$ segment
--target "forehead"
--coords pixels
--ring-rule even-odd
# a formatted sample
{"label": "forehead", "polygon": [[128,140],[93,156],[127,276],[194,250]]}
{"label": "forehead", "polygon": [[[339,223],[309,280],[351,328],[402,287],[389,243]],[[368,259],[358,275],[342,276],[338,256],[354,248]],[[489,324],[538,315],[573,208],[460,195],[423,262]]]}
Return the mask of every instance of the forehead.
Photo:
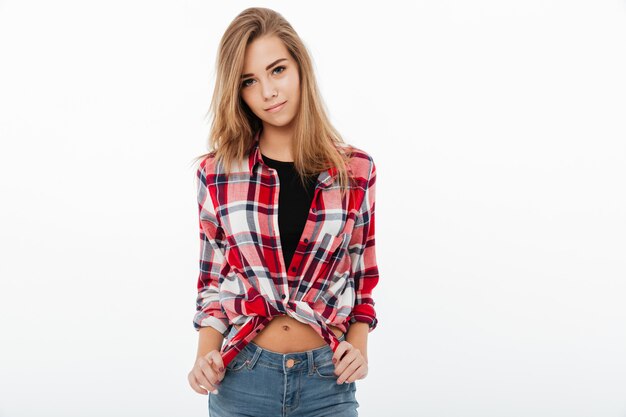
{"label": "forehead", "polygon": [[[291,61],[291,57],[285,45],[276,35],[272,36],[266,36],[256,39],[246,47],[246,51],[244,57],[244,72],[253,72],[257,71],[262,72],[265,70],[265,66],[281,58],[285,58],[289,61]],[[283,61],[280,63],[284,63],[287,61]]]}

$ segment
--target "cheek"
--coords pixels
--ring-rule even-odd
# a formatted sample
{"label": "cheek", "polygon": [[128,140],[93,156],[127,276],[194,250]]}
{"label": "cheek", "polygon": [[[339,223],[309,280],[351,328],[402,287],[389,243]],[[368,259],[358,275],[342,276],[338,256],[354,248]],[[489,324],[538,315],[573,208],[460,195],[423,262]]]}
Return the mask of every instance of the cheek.
{"label": "cheek", "polygon": [[249,93],[243,93],[243,91],[240,95],[242,100],[256,115],[257,112],[258,114],[261,109],[258,108],[254,101]]}
{"label": "cheek", "polygon": [[300,86],[299,81],[296,74],[296,76],[291,78],[288,83],[287,88],[289,93],[289,97],[295,102],[298,102],[300,95]]}
{"label": "cheek", "polygon": [[291,93],[293,94],[294,90],[299,87],[299,77],[297,72],[293,71],[292,71],[287,74],[285,74],[283,78],[282,76],[281,82],[282,88],[287,90]]}
{"label": "cheek", "polygon": [[240,94],[241,100],[247,105],[251,108],[252,108],[252,106],[247,94],[243,92],[243,89],[242,92]]}

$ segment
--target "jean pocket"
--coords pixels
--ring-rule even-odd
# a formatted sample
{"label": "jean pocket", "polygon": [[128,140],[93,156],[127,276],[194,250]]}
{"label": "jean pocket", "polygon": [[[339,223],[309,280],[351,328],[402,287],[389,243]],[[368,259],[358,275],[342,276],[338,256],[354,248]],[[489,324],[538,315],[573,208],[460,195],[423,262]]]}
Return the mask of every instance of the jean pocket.
{"label": "jean pocket", "polygon": [[324,378],[332,378],[337,379],[339,376],[334,373],[335,369],[335,365],[331,362],[324,362],[314,365],[314,371],[317,376]]}
{"label": "jean pocket", "polygon": [[232,373],[241,371],[245,369],[249,369],[248,366],[250,362],[248,358],[243,354],[239,353],[236,357],[232,359],[230,363],[226,367],[226,371]]}

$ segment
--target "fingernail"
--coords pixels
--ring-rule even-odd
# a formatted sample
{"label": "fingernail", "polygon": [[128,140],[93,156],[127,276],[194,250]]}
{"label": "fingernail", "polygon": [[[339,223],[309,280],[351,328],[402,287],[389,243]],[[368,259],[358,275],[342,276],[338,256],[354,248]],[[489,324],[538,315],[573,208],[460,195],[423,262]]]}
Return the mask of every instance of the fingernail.
{"label": "fingernail", "polygon": [[220,372],[224,371],[224,369],[225,368],[221,367],[219,368]]}
{"label": "fingernail", "polygon": [[332,359],[332,360],[335,365],[337,363],[337,359],[335,358]]}
{"label": "fingernail", "polygon": [[212,391],[211,392],[216,395],[217,393],[218,395],[218,390],[217,389]]}

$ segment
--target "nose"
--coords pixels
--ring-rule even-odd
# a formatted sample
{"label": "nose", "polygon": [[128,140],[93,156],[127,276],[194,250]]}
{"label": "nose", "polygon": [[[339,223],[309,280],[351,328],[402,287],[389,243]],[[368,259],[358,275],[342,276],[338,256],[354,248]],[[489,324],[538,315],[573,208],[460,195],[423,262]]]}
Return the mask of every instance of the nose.
{"label": "nose", "polygon": [[273,96],[276,91],[272,83],[266,82],[268,83],[264,83],[263,92],[265,99],[270,100],[271,100]]}

